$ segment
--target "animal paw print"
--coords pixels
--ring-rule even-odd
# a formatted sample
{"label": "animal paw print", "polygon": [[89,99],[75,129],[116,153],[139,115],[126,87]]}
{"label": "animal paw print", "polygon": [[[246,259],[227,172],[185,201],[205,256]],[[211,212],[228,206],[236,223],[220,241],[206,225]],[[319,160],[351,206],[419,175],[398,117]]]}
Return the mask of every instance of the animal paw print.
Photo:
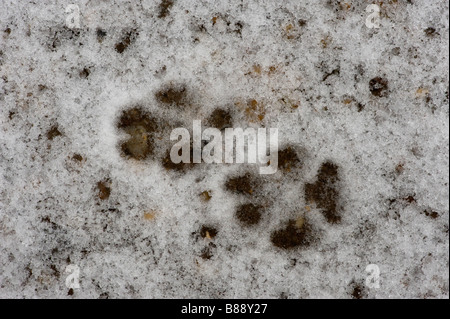
{"label": "animal paw print", "polygon": [[[154,94],[154,98],[159,108],[159,112],[149,112],[145,104],[134,106],[122,112],[117,123],[117,128],[127,136],[126,140],[120,142],[119,148],[123,157],[139,161],[156,160],[167,170],[182,173],[197,166],[193,164],[193,144],[189,145],[190,153],[190,163],[173,163],[170,157],[170,150],[168,146],[174,143],[169,140],[170,133],[174,128],[181,127],[192,127],[192,122],[188,124],[188,119],[196,119],[203,116],[199,111],[193,98],[191,93],[184,84],[169,84],[160,89]],[[233,117],[230,111],[225,108],[217,108],[209,114],[203,122],[210,127],[217,128],[221,130],[232,126]],[[175,112],[180,115],[175,119],[173,115]],[[166,116],[167,112],[172,112],[172,116]]]}
{"label": "animal paw print", "polygon": [[[308,202],[313,203],[321,210],[328,223],[335,224],[341,221],[339,201],[339,177],[338,166],[331,162],[326,162],[321,165],[318,173],[317,180],[313,183],[305,183],[305,197]],[[259,201],[258,194],[258,189],[262,186],[256,177],[248,173],[235,177],[230,177],[225,183],[226,190],[240,197],[244,198],[249,202],[238,206],[235,216],[239,223],[243,227],[253,227],[258,225],[265,211],[270,210],[271,203],[265,206],[254,204]],[[281,228],[274,230],[270,233],[270,239],[272,244],[276,247],[287,250],[299,247],[306,247],[317,240],[317,235],[314,227],[309,220],[308,213],[303,213],[295,219],[286,220]],[[303,167],[294,146],[289,146],[279,151],[279,168],[281,168],[283,174],[288,174],[294,170],[299,170]]]}
{"label": "animal paw print", "polygon": [[[183,124],[172,117],[158,116],[145,110],[145,106],[136,106],[123,112],[118,120],[117,127],[129,137],[119,145],[123,157],[140,161],[155,160],[161,164],[166,170],[181,173],[200,165],[192,164],[192,142],[189,146],[191,151],[191,163],[185,163],[176,164],[171,161],[168,146],[172,144],[166,139],[172,129]],[[233,215],[239,225],[244,229],[249,229],[260,226],[262,220],[266,218],[275,218],[270,213],[271,208],[280,200],[276,197],[272,198],[263,190],[269,184],[275,188],[281,185],[280,179],[266,178],[248,172],[240,175],[229,176],[224,183],[225,191],[244,201],[236,209]],[[304,196],[307,202],[321,210],[326,221],[331,224],[340,223],[342,210],[340,206],[339,193],[340,182],[339,173],[339,167],[333,163],[328,161],[323,163],[319,169],[316,181],[304,184]],[[268,235],[273,246],[286,250],[309,246],[318,240],[317,224],[308,216],[314,213],[305,208],[305,212],[300,212],[297,217],[282,221],[280,228],[269,230]],[[156,92],[154,96],[161,109],[173,110],[181,114],[180,118],[192,119],[199,116],[191,95],[186,86],[171,84]],[[278,167],[283,177],[299,173],[304,167],[302,151],[294,145],[288,145],[278,151]],[[219,233],[216,226],[202,225],[194,234],[197,239],[201,238],[205,239],[206,243],[199,256],[207,261],[212,257],[217,247],[214,241]],[[233,126],[233,114],[228,108],[217,108],[206,117],[205,124],[222,130]],[[205,202],[211,201],[211,191],[205,191],[200,194],[199,198]]]}

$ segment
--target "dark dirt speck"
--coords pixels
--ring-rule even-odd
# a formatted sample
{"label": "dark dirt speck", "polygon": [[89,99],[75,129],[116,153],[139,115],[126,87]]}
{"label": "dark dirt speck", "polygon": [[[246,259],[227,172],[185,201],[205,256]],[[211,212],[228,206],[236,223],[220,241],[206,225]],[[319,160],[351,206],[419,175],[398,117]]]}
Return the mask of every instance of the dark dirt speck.
{"label": "dark dirt speck", "polygon": [[107,34],[107,32],[99,28],[96,30],[97,40],[99,43],[103,43],[102,42],[106,36]]}
{"label": "dark dirt speck", "polygon": [[237,211],[236,212],[236,217],[242,225],[246,226],[250,226],[258,224],[261,218],[261,212],[262,208],[263,207],[254,205],[255,204],[247,203],[249,204],[244,204],[238,207]]}
{"label": "dark dirt speck", "polygon": [[372,79],[371,79],[369,83],[369,87],[370,91],[374,96],[379,97],[383,97],[387,96],[388,92],[388,81],[385,79],[380,77],[376,77]]}
{"label": "dark dirt speck", "polygon": [[174,1],[170,0],[162,0],[162,1],[159,6],[159,11],[158,18],[162,19],[166,17],[170,14],[170,10],[172,7],[174,3]]}
{"label": "dark dirt speck", "polygon": [[362,286],[358,284],[354,284],[354,285],[353,289],[351,293],[351,297],[354,299],[363,299],[365,294],[363,286]]}
{"label": "dark dirt speck", "polygon": [[83,161],[83,158],[80,154],[76,153],[72,156],[72,159],[79,162]]}
{"label": "dark dirt speck", "polygon": [[182,106],[185,105],[187,98],[187,90],[185,86],[183,85],[177,86],[173,86],[171,85],[156,92],[155,96],[157,100],[158,101],[163,104],[170,105]]}
{"label": "dark dirt speck", "polygon": [[235,177],[230,178],[226,181],[225,186],[227,190],[237,194],[244,195],[252,195],[254,191],[255,185],[256,187],[255,182],[252,176],[248,173],[246,174],[241,176]]}
{"label": "dark dirt speck", "polygon": [[102,181],[97,183],[98,192],[98,196],[101,200],[105,200],[109,198],[111,193],[111,189],[109,186],[109,182],[105,181]]}
{"label": "dark dirt speck", "polygon": [[426,35],[431,37],[432,36],[436,35],[437,33],[436,34],[436,29],[432,27],[429,27],[424,30],[424,31]]}
{"label": "dark dirt speck", "polygon": [[52,140],[56,137],[59,136],[63,135],[62,134],[59,130],[57,125],[53,126],[49,130],[46,135],[48,139],[48,140]]}
{"label": "dark dirt speck", "polygon": [[130,138],[121,145],[121,148],[123,155],[139,160],[146,159],[153,151],[152,134],[158,128],[157,121],[148,114],[140,107],[137,107],[124,111],[119,120],[118,124],[118,128],[130,135]]}
{"label": "dark dirt speck", "polygon": [[426,214],[424,215],[433,219],[437,219],[440,215],[436,211],[426,210],[422,212],[424,213],[422,214]]}
{"label": "dark dirt speck", "polygon": [[227,110],[221,109],[215,109],[211,114],[207,122],[212,127],[216,128],[220,130],[232,127],[232,119],[230,114]]}
{"label": "dark dirt speck", "polygon": [[327,221],[332,224],[339,223],[341,220],[338,207],[339,193],[337,184],[339,180],[338,171],[338,166],[330,162],[324,162],[321,167],[318,174],[317,181],[313,184],[305,184],[305,196],[308,201],[315,202],[317,206],[323,210],[323,213]]}
{"label": "dark dirt speck", "polygon": [[304,224],[300,227],[297,226],[295,220],[289,220],[286,227],[272,232],[271,237],[271,241],[274,246],[285,249],[290,249],[302,246],[304,247],[309,245],[311,242],[311,230],[308,224]]}
{"label": "dark dirt speck", "polygon": [[88,68],[84,68],[79,74],[81,78],[88,78],[90,74],[90,70]]}
{"label": "dark dirt speck", "polygon": [[136,38],[139,34],[136,29],[133,29],[133,30],[126,32],[121,41],[117,43],[116,42],[115,48],[117,52],[121,54],[134,42]]}
{"label": "dark dirt speck", "polygon": [[200,230],[200,234],[202,238],[206,238],[211,239],[215,238],[218,232],[216,228],[209,226],[203,225]]}
{"label": "dark dirt speck", "polygon": [[285,171],[289,172],[293,169],[297,168],[301,168],[301,162],[297,154],[297,153],[293,147],[290,146],[283,149],[278,152],[278,167]]}

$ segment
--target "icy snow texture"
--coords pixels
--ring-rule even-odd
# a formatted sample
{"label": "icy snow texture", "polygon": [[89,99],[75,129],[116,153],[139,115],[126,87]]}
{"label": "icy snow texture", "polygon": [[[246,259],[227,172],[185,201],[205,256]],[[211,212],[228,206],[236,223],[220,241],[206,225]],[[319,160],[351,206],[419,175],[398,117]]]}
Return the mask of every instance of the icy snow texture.
{"label": "icy snow texture", "polygon": [[[1,0],[0,11],[0,298],[155,298],[178,297],[219,298],[355,298],[449,298],[448,171],[449,164],[448,51],[449,4],[447,0],[375,1],[175,1],[163,11],[161,1],[50,1]],[[292,145],[298,152],[303,168],[260,177],[253,165],[202,165],[180,172],[164,169],[161,162],[151,158],[140,162],[120,156],[120,142],[127,136],[116,127],[122,112],[138,104],[159,119],[181,121],[187,125],[196,119],[206,119],[215,108],[230,108],[234,127],[279,127],[280,147]],[[328,223],[321,210],[305,198],[305,185],[315,183],[320,166],[327,160],[339,166],[339,204],[342,208],[340,223]],[[303,214],[312,228],[314,241],[308,246],[286,250],[273,246],[270,234]],[[171,85],[185,86],[191,107],[173,108],[156,101],[155,93]],[[260,178],[258,195],[235,194],[224,187],[227,180],[248,172]],[[244,227],[235,217],[236,207],[250,201],[266,206],[258,225]],[[381,4],[381,28],[366,28],[366,6],[371,3]],[[65,8],[73,2],[80,7],[80,29],[67,29]],[[366,265],[375,264],[380,268],[380,289],[365,287]],[[65,284],[69,263],[80,267],[80,288],[69,291]],[[202,224],[216,228],[218,234],[210,240],[199,235]],[[377,92],[370,81],[378,77],[388,81],[387,88]],[[99,197],[99,182],[110,188],[110,194]],[[246,106],[254,99],[259,104],[255,110]],[[212,198],[207,202],[202,193],[207,190]],[[210,246],[207,258],[203,250]]]}

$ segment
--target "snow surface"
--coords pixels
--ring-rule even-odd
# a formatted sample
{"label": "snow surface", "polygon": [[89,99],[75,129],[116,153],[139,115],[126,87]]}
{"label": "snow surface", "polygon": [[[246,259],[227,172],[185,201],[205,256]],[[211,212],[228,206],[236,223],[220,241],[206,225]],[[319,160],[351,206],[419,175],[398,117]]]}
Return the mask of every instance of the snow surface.
{"label": "snow surface", "polygon": [[[0,0],[0,298],[449,298],[449,106],[449,4],[447,0],[335,1],[210,1],[122,1],[116,0],[50,1]],[[282,170],[273,175],[259,175],[255,165],[200,164],[182,171],[164,169],[161,159],[164,146],[169,147],[167,128],[175,122],[191,129],[193,119],[207,119],[215,108],[229,109],[234,127],[279,128],[280,149],[291,146],[301,159],[301,168]],[[162,135],[154,156],[139,161],[122,155],[120,145],[129,136],[117,126],[122,113],[138,105],[155,117]],[[306,197],[308,185],[315,185],[320,167],[328,161],[338,167],[339,178],[337,190],[340,222],[329,222],[320,207]],[[301,216],[310,224],[310,244],[287,249],[276,247],[270,236]],[[250,203],[264,207],[259,224],[243,226],[234,214],[240,205]],[[254,192],[241,195],[226,188],[227,180],[247,173],[258,180]],[[180,106],[167,105],[157,99],[159,91],[172,87],[185,89],[187,102]],[[367,4],[380,5],[381,22],[380,29],[366,27]],[[67,6],[76,2],[80,11],[80,29],[66,26]],[[369,263],[380,268],[380,288],[370,288],[365,282]],[[68,289],[66,266],[78,265],[80,288]],[[203,224],[218,231],[215,237],[200,235]],[[387,82],[380,90],[377,78]]]}

